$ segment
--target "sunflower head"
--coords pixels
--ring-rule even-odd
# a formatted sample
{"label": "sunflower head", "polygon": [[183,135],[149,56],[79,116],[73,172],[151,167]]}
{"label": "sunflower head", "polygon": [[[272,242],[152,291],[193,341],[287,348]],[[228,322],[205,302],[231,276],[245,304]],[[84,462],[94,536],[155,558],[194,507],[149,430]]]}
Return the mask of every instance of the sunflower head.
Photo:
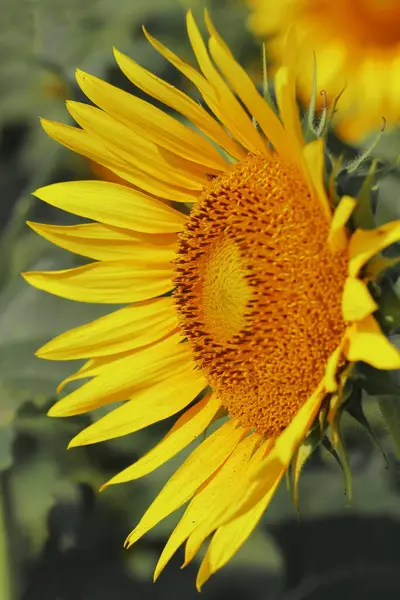
{"label": "sunflower head", "polygon": [[[269,53],[278,64],[282,64],[287,26],[295,25],[299,40],[296,70],[299,88],[303,101],[308,102],[312,88],[313,55],[316,55],[318,66],[317,86],[319,90],[325,90],[330,104],[344,88],[345,92],[340,101],[340,110],[336,123],[339,133],[351,142],[362,138],[372,130],[379,130],[383,115],[391,126],[399,121],[400,114],[397,82],[399,75],[400,47],[400,5],[398,0],[379,1],[375,0],[283,0],[279,2],[272,0],[247,0],[251,10],[250,25],[254,32],[266,39]],[[318,101],[322,106],[322,97]]]}
{"label": "sunflower head", "polygon": [[[399,221],[375,228],[370,195],[377,172],[373,164],[357,197],[348,196],[335,184],[349,176],[349,166],[327,157],[323,123],[304,134],[295,99],[296,46],[289,35],[283,64],[274,78],[278,115],[234,58],[206,15],[208,46],[189,11],[187,18],[188,35],[200,69],[194,69],[145,32],[149,42],[196,86],[202,98],[202,105],[115,50],[116,59],[123,72],[135,85],[191,121],[190,127],[159,108],[85,73],[77,72],[78,83],[93,104],[68,103],[69,111],[81,128],[43,121],[48,135],[113,172],[119,183],[95,181],[57,183],[35,191],[37,198],[91,221],[68,227],[29,224],[51,242],[93,260],[75,269],[23,274],[35,287],[76,301],[125,304],[118,311],[56,337],[37,352],[46,360],[86,359],[82,367],[59,386],[60,390],[70,381],[84,379],[85,383],[63,397],[50,409],[50,416],[75,415],[117,402],[123,402],[77,435],[70,446],[90,444],[134,432],[180,412],[175,424],[158,445],[103,486],[134,480],[157,468],[215,423],[215,431],[192,452],[162,490],[127,540],[128,547],[166,516],[188,502],[186,511],[169,539],[156,568],[156,578],[179,546],[186,542],[185,565],[208,537],[212,537],[198,574],[198,588],[236,552],[260,520],[285,473],[292,473],[295,500],[300,472],[310,453],[323,444],[339,455],[350,483],[340,428],[341,414],[359,397],[360,379],[355,376],[359,360],[375,369],[400,369],[400,353],[388,340],[381,309],[383,272],[390,266],[379,252],[400,239]],[[171,208],[167,201],[181,202],[182,210]]]}

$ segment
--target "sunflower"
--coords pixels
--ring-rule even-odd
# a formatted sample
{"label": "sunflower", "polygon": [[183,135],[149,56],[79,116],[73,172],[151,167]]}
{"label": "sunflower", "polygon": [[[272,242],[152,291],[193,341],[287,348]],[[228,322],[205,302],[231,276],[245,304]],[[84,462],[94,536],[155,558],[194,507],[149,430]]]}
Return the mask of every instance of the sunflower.
{"label": "sunflower", "polygon": [[298,83],[303,100],[307,101],[312,88],[313,56],[314,52],[318,62],[317,85],[319,90],[325,90],[331,100],[345,88],[346,92],[340,100],[340,119],[337,126],[341,135],[351,141],[361,138],[369,131],[378,129],[382,121],[382,115],[391,124],[398,122],[400,117],[400,89],[398,83],[400,76],[400,3],[396,0],[385,0],[381,2],[374,0],[283,0],[279,2],[272,0],[247,0],[253,11],[250,21],[253,31],[269,39],[268,46],[272,55],[279,63],[282,59],[285,33],[289,24],[295,23],[299,39],[297,62]]}
{"label": "sunflower", "polygon": [[[311,432],[333,428],[333,443],[339,445],[337,419],[348,372],[355,361],[363,361],[379,369],[400,368],[400,355],[383,333],[373,315],[378,308],[363,274],[365,264],[380,250],[400,239],[400,221],[369,230],[349,228],[356,199],[344,195],[334,210],[334,200],[324,187],[324,139],[304,143],[295,99],[294,44],[288,39],[284,64],[275,75],[275,87],[281,121],[220,38],[206,14],[209,39],[208,49],[190,12],[187,16],[188,35],[200,69],[189,66],[145,31],[149,43],[197,87],[208,109],[115,50],[115,57],[122,71],[136,86],[191,121],[191,127],[147,102],[79,70],[76,78],[85,95],[100,108],[70,101],[67,108],[81,129],[43,120],[44,129],[54,139],[109,169],[132,186],[102,181],[63,182],[43,187],[34,193],[43,202],[93,221],[71,227],[29,223],[36,232],[57,245],[93,260],[84,266],[60,271],[23,274],[34,287],[78,302],[127,304],[110,314],[56,337],[37,352],[41,358],[55,360],[86,359],[84,365],[64,382],[83,379],[87,381],[57,402],[49,411],[50,416],[74,416],[119,401],[119,405],[77,435],[69,446],[90,444],[129,434],[180,412],[174,426],[154,448],[103,486],[130,481],[148,474],[187,446],[213,425],[213,432],[204,438],[166,484],[127,539],[129,547],[165,517],[189,501],[186,511],[166,544],[155,570],[156,578],[178,548],[186,541],[185,565],[193,558],[204,541],[212,536],[197,577],[198,588],[233,556],[255,527],[293,461],[296,481],[303,462],[299,452]],[[165,200],[181,203],[182,211],[171,207]]]}

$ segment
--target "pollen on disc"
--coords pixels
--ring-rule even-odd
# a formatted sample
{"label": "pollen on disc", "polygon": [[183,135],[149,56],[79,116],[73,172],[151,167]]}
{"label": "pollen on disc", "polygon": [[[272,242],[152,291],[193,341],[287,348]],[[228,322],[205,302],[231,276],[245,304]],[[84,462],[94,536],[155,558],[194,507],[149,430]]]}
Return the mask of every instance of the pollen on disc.
{"label": "pollen on disc", "polygon": [[316,198],[312,197],[300,173],[275,157],[252,156],[213,181],[200,197],[180,238],[175,270],[176,290],[174,295],[182,329],[190,344],[197,364],[204,372],[211,386],[231,415],[237,417],[242,424],[267,436],[277,436],[291,421],[301,406],[314,391],[322,379],[328,358],[339,344],[345,328],[341,310],[342,291],[347,273],[347,256],[343,253],[332,254],[327,243],[329,223]]}

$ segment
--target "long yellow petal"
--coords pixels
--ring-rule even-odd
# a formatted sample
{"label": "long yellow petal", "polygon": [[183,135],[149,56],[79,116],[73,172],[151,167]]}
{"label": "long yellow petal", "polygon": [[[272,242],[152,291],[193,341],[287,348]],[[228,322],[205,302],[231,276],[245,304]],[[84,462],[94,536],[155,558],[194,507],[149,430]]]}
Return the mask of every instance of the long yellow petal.
{"label": "long yellow petal", "polygon": [[400,368],[400,353],[391,343],[382,332],[377,322],[372,316],[368,316],[363,320],[355,323],[348,329],[348,338],[347,359],[352,362],[361,361],[365,362],[378,369],[389,370]]}
{"label": "long yellow petal", "polygon": [[378,306],[372,297],[365,283],[359,279],[348,277],[345,282],[342,298],[342,313],[344,321],[361,321],[370,315],[378,309]]}
{"label": "long yellow petal", "polygon": [[267,137],[271,142],[277,152],[282,156],[293,158],[293,154],[290,149],[291,143],[287,133],[276,115],[260,95],[251,79],[246,72],[237,62],[227,47],[218,35],[214,29],[210,41],[210,51],[213,58],[226,79],[238,95]]}
{"label": "long yellow petal", "polygon": [[280,116],[284,125],[285,130],[291,139],[291,144],[295,153],[297,160],[301,160],[301,151],[304,145],[304,140],[303,138],[296,99],[295,83],[287,67],[283,66],[277,70],[274,79],[275,93]]}
{"label": "long yellow petal", "polygon": [[166,265],[164,269],[147,269],[144,261],[126,261],[95,262],[81,267],[57,271],[47,271],[27,272],[22,274],[28,283],[38,289],[69,299],[82,302],[111,304],[128,303],[136,302],[156,297],[166,293],[172,289],[172,271]]}
{"label": "long yellow petal", "polygon": [[213,87],[217,93],[220,105],[220,117],[231,133],[245,148],[252,152],[260,152],[263,154],[269,154],[267,147],[253,123],[218,72],[212,63],[206,47],[190,10],[187,14],[187,26],[189,38],[197,60],[201,70]]}
{"label": "long yellow petal", "polygon": [[185,550],[185,567],[197,553],[206,538],[217,528],[221,518],[245,493],[249,484],[249,474],[254,473],[262,458],[265,454],[268,443],[264,442],[257,448],[262,440],[261,436],[251,435],[240,443],[235,451],[221,469],[199,493],[195,495],[188,508],[191,508],[193,530],[187,540]]}
{"label": "long yellow petal", "polygon": [[273,497],[280,482],[279,478],[259,502],[249,511],[236,519],[221,527],[217,530],[212,539],[200,567],[196,582],[197,589],[200,591],[202,586],[210,576],[225,565],[234,555],[247,539],[254,529],[264,513],[268,505]]}
{"label": "long yellow petal", "polygon": [[[143,26],[144,34],[152,46],[168,61],[190,81],[195,85],[201,94],[204,100],[219,120],[222,121],[223,117],[218,95],[217,95],[216,91],[207,79],[196,69],[182,60],[174,53],[149,34]],[[246,157],[246,153],[244,149],[238,149],[239,154],[234,156],[239,159],[242,159]]]}
{"label": "long yellow petal", "polygon": [[84,93],[92,102],[129,127],[134,127],[137,134],[158,145],[166,148],[172,152],[189,160],[209,167],[213,169],[222,170],[226,169],[226,163],[213,146],[202,136],[151,104],[78,69],[75,75],[78,83]]}
{"label": "long yellow petal", "polygon": [[191,443],[206,429],[219,410],[221,405],[215,395],[207,394],[203,399],[190,408],[179,418],[171,429],[161,441],[152,449],[136,462],[115,476],[102,486],[102,489],[110,485],[117,484],[137,479],[153,471],[166,462]]}
{"label": "long yellow petal", "polygon": [[186,189],[166,183],[155,177],[151,177],[140,169],[122,159],[122,157],[108,150],[99,137],[94,137],[86,131],[59,123],[41,119],[42,126],[50,137],[71,150],[105,167],[121,179],[146,192],[164,199],[180,202],[193,202],[198,196],[198,192]]}
{"label": "long yellow petal", "polygon": [[[168,152],[164,149],[159,149],[157,145],[150,142],[125,125],[101,110],[83,103],[69,101],[66,106],[71,115],[79,125],[106,146],[108,150],[126,162],[150,175],[170,184],[191,190],[200,191],[210,181],[205,172],[201,173],[193,163],[193,169],[187,170],[180,168],[175,164],[168,162]],[[182,163],[190,165],[189,161]]]}
{"label": "long yellow petal", "polygon": [[152,343],[168,335],[178,328],[178,321],[173,300],[170,296],[146,301],[122,308],[82,326],[69,330],[53,339],[39,349],[36,353],[39,357],[52,360],[72,360],[100,356],[107,356],[135,349]]}
{"label": "long yellow petal", "polygon": [[205,386],[205,380],[199,373],[192,370],[171,377],[167,380],[156,383],[145,388],[140,388],[135,394],[134,398],[108,414],[82,431],[70,441],[69,447],[92,444],[133,433],[174,415],[193,401]]}
{"label": "long yellow petal", "polygon": [[315,194],[320,203],[322,209],[329,222],[332,218],[332,212],[325,188],[324,181],[324,142],[322,139],[318,139],[304,146],[303,150],[303,154],[305,161],[305,165]]}
{"label": "long yellow petal", "polygon": [[353,277],[357,276],[364,264],[380,251],[394,243],[400,241],[400,220],[395,220],[372,230],[366,230],[358,229],[352,236],[349,245],[349,275]]}
{"label": "long yellow petal", "polygon": [[176,334],[137,350],[108,357],[99,357],[99,360],[94,362],[89,375],[96,375],[95,377],[56,403],[49,412],[50,416],[69,416],[83,413],[113,402],[126,400],[136,394],[138,389],[149,386],[168,377],[194,368],[190,352],[186,344],[177,342],[182,338]]}
{"label": "long yellow petal", "polygon": [[173,234],[143,234],[105,225],[100,223],[93,223],[68,226],[56,226],[38,223],[26,222],[34,231],[52,243],[77,254],[96,260],[105,260],[132,259],[137,255],[141,255],[148,265],[164,263],[169,263],[175,258],[177,245],[177,236]]}
{"label": "long yellow petal", "polygon": [[38,189],[33,193],[39,199],[53,206],[82,217],[95,220],[105,224],[146,233],[174,233],[182,230],[187,218],[177,211],[167,206],[161,202],[145,194],[122,185],[101,181],[72,181],[53,184]]}
{"label": "long yellow petal", "polygon": [[205,109],[184,93],[145,69],[139,65],[134,61],[118,51],[114,49],[114,55],[119,66],[126,76],[137,86],[151,96],[170,106],[182,114],[192,122],[210,138],[232,156],[241,159],[243,154],[241,150],[234,141],[211,115]]}
{"label": "long yellow petal", "polygon": [[349,233],[346,227],[346,224],[350,217],[356,205],[356,199],[349,196],[343,196],[340,201],[333,215],[328,236],[328,243],[333,252],[344,251],[348,247],[349,241]]}
{"label": "long yellow petal", "polygon": [[[155,581],[161,572],[182,543],[194,533],[204,522],[208,523],[211,518],[218,512],[228,503],[231,491],[239,480],[243,480],[250,457],[260,439],[258,435],[251,435],[241,441],[226,461],[197,492],[189,504],[185,512],[167,541],[156,567],[154,574]],[[189,545],[189,554],[186,548],[184,567],[191,559],[196,550],[192,553]]]}
{"label": "long yellow petal", "polygon": [[188,501],[199,488],[224,462],[231,454],[245,434],[245,430],[234,420],[230,419],[218,429],[199,446],[192,453],[170,479],[146,512],[137,526],[127,538],[126,545],[130,546],[163,519]]}

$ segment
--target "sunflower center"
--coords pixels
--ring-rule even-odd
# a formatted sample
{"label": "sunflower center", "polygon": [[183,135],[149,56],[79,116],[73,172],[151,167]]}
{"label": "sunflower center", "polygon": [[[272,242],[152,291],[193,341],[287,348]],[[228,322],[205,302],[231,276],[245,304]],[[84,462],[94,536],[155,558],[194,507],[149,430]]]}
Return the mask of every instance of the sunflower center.
{"label": "sunflower center", "polygon": [[180,238],[176,268],[176,290],[174,295],[183,332],[191,345],[197,365],[203,370],[215,392],[231,415],[238,418],[243,425],[269,436],[277,436],[289,423],[301,406],[314,391],[323,376],[327,360],[339,343],[345,327],[341,312],[341,298],[347,271],[347,257],[343,254],[332,254],[326,243],[329,225],[317,201],[312,198],[300,174],[277,158],[251,157],[215,179],[200,197]]}

